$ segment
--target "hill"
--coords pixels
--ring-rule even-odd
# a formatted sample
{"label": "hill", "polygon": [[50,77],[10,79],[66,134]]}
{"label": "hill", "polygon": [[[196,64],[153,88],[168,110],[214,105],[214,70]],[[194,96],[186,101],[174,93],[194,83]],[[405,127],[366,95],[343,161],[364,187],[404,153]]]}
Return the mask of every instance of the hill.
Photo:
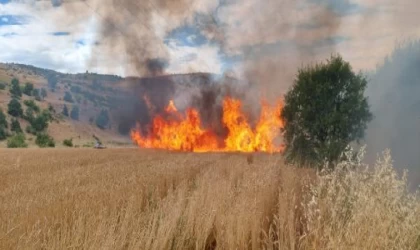
{"label": "hill", "polygon": [[[130,77],[124,78],[113,75],[104,75],[93,73],[66,74],[47,69],[38,68],[33,66],[20,64],[8,64],[0,63],[0,82],[4,87],[0,91],[0,107],[6,115],[9,125],[13,117],[7,114],[8,104],[13,97],[10,92],[12,79],[17,79],[22,90],[27,83],[32,84],[35,92],[31,91],[30,95],[24,94],[19,99],[25,113],[27,108],[23,102],[32,100],[43,110],[49,110],[53,113],[54,121],[50,122],[46,132],[53,137],[56,142],[56,146],[62,146],[62,140],[72,138],[74,145],[80,147],[93,145],[93,134],[97,135],[107,146],[128,146],[133,145],[128,135],[131,128],[135,127],[137,122],[147,120],[145,114],[149,113],[143,97],[147,94],[158,109],[162,109],[172,98],[179,93],[185,94],[186,90],[199,92],[203,90],[202,86],[209,86],[214,80],[214,75],[202,73],[167,75],[143,78]],[[29,147],[35,147],[35,136],[24,131]],[[17,118],[23,130],[31,124],[25,118]],[[71,117],[71,112],[74,107],[79,110],[77,119]],[[0,147],[6,147],[6,139],[0,142]],[[68,117],[63,114],[64,105],[68,111]],[[42,91],[46,94],[45,98],[39,96]]]}

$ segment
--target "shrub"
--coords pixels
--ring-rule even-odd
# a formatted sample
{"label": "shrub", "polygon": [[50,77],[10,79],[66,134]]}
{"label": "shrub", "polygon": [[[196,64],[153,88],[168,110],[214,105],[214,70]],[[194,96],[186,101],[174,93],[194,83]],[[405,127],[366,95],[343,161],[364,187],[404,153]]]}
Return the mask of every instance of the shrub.
{"label": "shrub", "polygon": [[45,99],[47,96],[47,90],[44,88],[41,89],[41,94],[40,94],[42,99]]}
{"label": "shrub", "polygon": [[106,129],[109,123],[109,116],[107,110],[105,110],[103,109],[100,113],[98,117],[96,119],[96,123],[97,127],[101,128],[102,129]]}
{"label": "shrub", "polygon": [[12,96],[17,98],[22,96],[21,88],[20,88],[19,84],[19,80],[15,78],[13,80],[12,78],[10,92]]}
{"label": "shrub", "polygon": [[73,120],[79,120],[79,107],[77,106],[73,106],[72,110],[71,111],[70,115]]}
{"label": "shrub", "polygon": [[23,132],[19,121],[16,119],[12,119],[11,122],[11,131],[17,133],[21,133]]}
{"label": "shrub", "polygon": [[44,113],[39,115],[36,118],[35,117],[31,123],[31,125],[35,131],[40,132],[41,132],[48,128],[49,117],[45,114]]}
{"label": "shrub", "polygon": [[39,106],[32,100],[25,100],[24,103],[27,107],[32,108],[33,111],[38,113],[40,110]]}
{"label": "shrub", "polygon": [[0,127],[7,128],[8,128],[8,124],[6,119],[6,115],[4,113],[2,109],[0,109]]}
{"label": "shrub", "polygon": [[70,92],[66,91],[64,96],[63,100],[67,102],[72,103],[74,102],[73,98]]}
{"label": "shrub", "polygon": [[0,83],[0,90],[4,90],[5,89],[7,85],[4,83]]}
{"label": "shrub", "polygon": [[30,125],[28,125],[25,129],[26,132],[30,134],[36,135],[37,131]]}
{"label": "shrub", "polygon": [[28,146],[26,142],[25,141],[25,137],[23,133],[18,133],[8,139],[7,143],[7,147],[10,148],[26,148]]}
{"label": "shrub", "polygon": [[68,105],[64,105],[63,109],[62,114],[67,117],[69,116],[69,112],[67,106]]}
{"label": "shrub", "polygon": [[21,117],[23,114],[23,110],[21,105],[19,101],[15,98],[14,98],[9,102],[8,107],[8,113],[12,116],[17,117]]}
{"label": "shrub", "polygon": [[42,148],[51,147],[55,147],[55,143],[53,138],[52,137],[45,133],[38,133],[36,138],[35,142],[38,146]]}
{"label": "shrub", "polygon": [[72,139],[66,139],[63,141],[63,145],[69,147],[73,147]]}
{"label": "shrub", "polygon": [[24,87],[23,86],[23,91],[22,91],[25,95],[30,96],[31,96],[34,89],[34,85],[31,83],[26,83]]}
{"label": "shrub", "polygon": [[6,139],[8,135],[6,130],[7,129],[2,126],[0,126],[0,141],[4,140]]}

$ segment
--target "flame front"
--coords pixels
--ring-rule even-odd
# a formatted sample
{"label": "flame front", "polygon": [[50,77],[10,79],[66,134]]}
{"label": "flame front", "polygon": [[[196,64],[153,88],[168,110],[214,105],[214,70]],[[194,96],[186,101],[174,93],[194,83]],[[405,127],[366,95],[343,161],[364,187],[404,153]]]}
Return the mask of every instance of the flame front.
{"label": "flame front", "polygon": [[221,138],[212,131],[208,129],[203,128],[199,113],[196,109],[190,108],[186,110],[185,114],[178,111],[173,101],[171,100],[165,110],[166,114],[155,116],[149,129],[147,135],[142,135],[141,130],[137,129],[131,132],[131,136],[134,142],[142,148],[150,148],[183,151],[200,152],[270,152],[270,153],[283,151],[282,145],[276,141],[280,136],[280,130],[284,126],[280,116],[283,105],[280,101],[274,108],[263,102],[261,106],[261,113],[259,119],[254,128],[250,125],[246,116],[242,111],[242,101],[227,97],[223,102],[223,114],[222,121],[223,125],[227,130],[227,137]]}

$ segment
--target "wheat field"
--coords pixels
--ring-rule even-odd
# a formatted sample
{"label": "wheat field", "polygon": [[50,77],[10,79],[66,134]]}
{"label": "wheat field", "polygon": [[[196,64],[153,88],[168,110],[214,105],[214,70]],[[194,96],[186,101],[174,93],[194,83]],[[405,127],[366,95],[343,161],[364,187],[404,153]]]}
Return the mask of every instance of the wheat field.
{"label": "wheat field", "polygon": [[317,173],[313,170],[286,166],[279,155],[208,154],[174,153],[133,149],[108,149],[104,150],[84,149],[26,149],[22,150],[0,150],[0,249],[7,249],[420,249],[420,202],[417,194],[407,193],[405,180],[398,177],[392,167],[389,154],[385,154],[375,167],[368,169],[356,159],[342,164],[335,171],[328,173]]}

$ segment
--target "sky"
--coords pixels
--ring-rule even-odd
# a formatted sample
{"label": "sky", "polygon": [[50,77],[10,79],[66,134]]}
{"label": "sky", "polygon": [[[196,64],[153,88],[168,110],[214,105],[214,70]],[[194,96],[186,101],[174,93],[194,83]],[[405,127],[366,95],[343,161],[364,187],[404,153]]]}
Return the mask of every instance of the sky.
{"label": "sky", "polygon": [[[228,70],[241,69],[246,65],[258,61],[262,67],[266,67],[266,62],[282,60],[280,64],[291,68],[315,60],[326,58],[332,53],[339,53],[358,70],[372,70],[390,54],[398,43],[420,38],[418,0],[317,0],[189,0],[190,8],[188,13],[176,19],[171,19],[165,10],[156,9],[147,24],[165,48],[170,59],[167,73],[188,73],[194,71],[209,72],[220,74]],[[126,67],[128,55],[109,55],[100,48],[111,45],[106,43],[100,33],[103,23],[104,13],[101,8],[103,2],[96,0],[15,0],[0,0],[0,61],[28,64],[68,73],[84,72],[86,71],[126,76],[137,74]],[[205,29],[199,25],[201,17],[210,14],[215,18],[218,27],[213,30],[208,24]]]}

